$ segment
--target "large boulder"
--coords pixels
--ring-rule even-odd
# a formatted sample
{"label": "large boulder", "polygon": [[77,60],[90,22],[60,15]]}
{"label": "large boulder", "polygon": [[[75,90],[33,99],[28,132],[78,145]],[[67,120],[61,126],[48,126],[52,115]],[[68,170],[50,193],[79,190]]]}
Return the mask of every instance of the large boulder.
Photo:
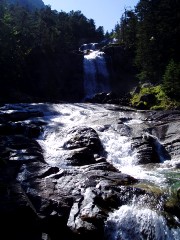
{"label": "large boulder", "polygon": [[[105,163],[98,163],[80,167],[77,169],[62,170],[64,169],[52,169],[42,163],[34,163],[22,166],[18,177],[21,181],[22,186],[36,211],[41,218],[41,223],[45,232],[51,236],[53,240],[59,237],[64,240],[66,237],[61,237],[62,232],[66,233],[69,237],[68,239],[90,239],[97,236],[101,239],[103,239],[103,232],[104,222],[108,216],[108,212],[116,208],[122,203],[120,200],[121,192],[118,188],[118,186],[123,186],[130,185],[137,182],[137,180],[125,174],[120,173],[107,162]],[[24,175],[24,169],[28,174]],[[59,229],[58,224],[60,223],[61,229]],[[127,201],[130,200],[127,196]]]}
{"label": "large boulder", "polygon": [[98,135],[96,131],[92,128],[84,126],[80,127],[75,127],[71,129],[68,133],[69,138],[64,145],[64,148],[67,149],[75,149],[85,147],[87,147],[95,153],[99,153],[103,150],[103,146],[102,145]]}
{"label": "large boulder", "polygon": [[83,126],[81,127],[75,127],[70,130],[67,135],[66,141],[64,144],[64,149],[69,150],[69,155],[67,159],[71,165],[76,165],[80,166],[81,165],[92,164],[96,162],[97,161],[104,161],[104,158],[103,158],[106,154],[104,150],[98,135],[96,131],[92,128]]}

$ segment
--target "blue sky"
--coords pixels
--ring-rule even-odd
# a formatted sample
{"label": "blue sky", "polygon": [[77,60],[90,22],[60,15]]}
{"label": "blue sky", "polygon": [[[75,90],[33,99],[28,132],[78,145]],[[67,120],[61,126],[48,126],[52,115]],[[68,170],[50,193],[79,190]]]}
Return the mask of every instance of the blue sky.
{"label": "blue sky", "polygon": [[138,0],[43,0],[43,2],[47,5],[51,5],[51,9],[55,9],[58,11],[63,11],[68,12],[72,10],[76,11],[79,10],[89,19],[91,18],[95,21],[96,27],[103,26],[105,31],[110,31],[115,28],[114,27],[116,23],[120,21],[120,18],[123,13],[125,8],[129,9],[133,9],[135,5],[140,1]]}

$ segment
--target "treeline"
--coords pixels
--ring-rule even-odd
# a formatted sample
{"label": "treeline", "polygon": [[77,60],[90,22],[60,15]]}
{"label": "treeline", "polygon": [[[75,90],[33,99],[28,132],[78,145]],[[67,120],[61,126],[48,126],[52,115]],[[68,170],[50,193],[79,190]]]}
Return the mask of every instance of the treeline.
{"label": "treeline", "polygon": [[140,0],[134,10],[126,9],[120,20],[120,22],[116,25],[112,35],[117,38],[119,43],[127,49],[131,50],[134,60],[134,64],[137,68],[138,72],[138,78],[141,84],[145,82],[155,85],[160,84],[164,92],[170,97],[174,99],[180,100],[180,54],[179,50],[180,32],[180,0]]}
{"label": "treeline", "polygon": [[7,0],[8,3],[13,4],[18,4],[27,8],[30,10],[40,9],[45,7],[45,5],[43,1],[41,0]]}
{"label": "treeline", "polygon": [[[0,101],[11,100],[16,99],[20,97],[19,101],[21,101],[23,96],[30,96],[45,99],[59,99],[64,98],[63,93],[65,96],[64,89],[68,87],[69,93],[71,85],[76,85],[82,70],[80,65],[78,65],[81,56],[77,57],[73,52],[78,49],[81,44],[91,41],[96,42],[101,41],[104,37],[103,27],[96,28],[95,23],[93,19],[88,19],[79,11],[72,11],[68,13],[62,11],[58,12],[54,10],[49,6],[38,10],[32,11],[17,4],[13,5],[9,4],[4,0],[0,1]],[[74,73],[77,65],[78,74]]]}

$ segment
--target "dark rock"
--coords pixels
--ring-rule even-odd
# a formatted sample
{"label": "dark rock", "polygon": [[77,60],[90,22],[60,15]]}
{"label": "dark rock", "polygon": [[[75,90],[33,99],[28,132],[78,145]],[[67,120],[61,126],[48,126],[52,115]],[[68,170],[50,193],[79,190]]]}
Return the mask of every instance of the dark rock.
{"label": "dark rock", "polygon": [[98,93],[94,95],[91,99],[86,99],[86,102],[97,103],[106,103],[107,95],[108,97],[107,93],[103,92],[102,93]]}
{"label": "dark rock", "polygon": [[150,106],[151,105],[155,104],[156,100],[156,96],[153,94],[145,94],[141,96],[140,101],[145,102]]}
{"label": "dark rock", "polygon": [[5,124],[0,124],[0,134],[3,135],[8,135],[12,134],[12,129],[13,131],[12,126],[13,125],[6,123],[8,124],[3,123]]}
{"label": "dark rock", "polygon": [[64,145],[64,148],[69,150],[74,149],[86,147],[90,150],[95,154],[101,154],[103,150],[103,146],[102,146],[101,142],[97,133],[93,128],[85,127],[76,127],[74,128],[68,132],[69,138]]}
{"label": "dark rock", "polygon": [[14,161],[22,163],[29,161],[31,162],[34,161],[39,161],[44,162],[44,158],[42,154],[42,150],[38,142],[33,139],[28,138],[22,135],[11,135],[7,137],[2,137],[0,138],[0,142],[2,150],[1,149],[0,157],[4,158],[7,161]]}
{"label": "dark rock", "polygon": [[155,142],[156,140],[154,138],[150,137],[146,138],[141,137],[139,138],[133,138],[134,143],[133,141],[132,147],[137,150],[137,156],[139,164],[157,163],[160,162],[159,156],[156,149]]}
{"label": "dark rock", "polygon": [[71,165],[76,166],[80,166],[84,165],[91,164],[95,163],[95,160],[93,152],[88,148],[87,147],[83,147],[85,148],[81,148],[70,151],[72,152],[68,158],[66,159],[71,162]]}
{"label": "dark rock", "polygon": [[179,201],[180,199],[180,188],[178,188],[177,191],[177,197]]}
{"label": "dark rock", "polygon": [[[104,222],[108,216],[108,212],[120,205],[119,196],[119,192],[113,189],[114,188],[123,185],[131,184],[137,182],[137,180],[125,174],[120,173],[107,162],[87,165],[75,170],[65,170],[48,167],[48,165],[43,163],[34,163],[24,164],[19,172],[18,179],[21,183],[25,191],[35,210],[40,218],[40,223],[43,231],[50,235],[54,239],[58,239],[54,236],[60,236],[61,231],[66,233],[69,237],[68,239],[90,239],[90,237],[98,237],[103,240],[103,230]],[[60,231],[58,230],[59,223],[61,227]]]}
{"label": "dark rock", "polygon": [[86,102],[94,103],[107,104],[105,103],[112,104],[116,104],[124,106],[129,106],[130,104],[130,98],[131,98],[130,94],[128,94],[118,95],[112,92],[107,93],[103,92],[95,94],[92,98],[88,99],[86,99]]}
{"label": "dark rock", "polygon": [[28,125],[26,129],[26,134],[25,132],[26,136],[27,136],[31,138],[35,138],[39,137],[39,136],[41,132],[41,128],[40,127],[35,125],[36,124],[32,124]]}
{"label": "dark rock", "polygon": [[0,205],[1,227],[1,235],[4,239],[9,240],[14,239],[23,240],[25,239],[30,240],[34,239],[35,240],[41,240],[42,231],[39,224],[39,219],[34,209],[25,194],[21,187],[18,183],[10,184],[11,183],[5,185],[3,193],[0,188],[0,192],[1,190],[0,199]]}
{"label": "dark rock", "polygon": [[42,117],[43,115],[43,113],[38,111],[31,111],[23,112],[17,111],[19,112],[6,113],[2,114],[1,117],[2,118],[6,121],[10,121],[14,122],[18,121],[22,121],[26,120],[30,118],[38,117]]}

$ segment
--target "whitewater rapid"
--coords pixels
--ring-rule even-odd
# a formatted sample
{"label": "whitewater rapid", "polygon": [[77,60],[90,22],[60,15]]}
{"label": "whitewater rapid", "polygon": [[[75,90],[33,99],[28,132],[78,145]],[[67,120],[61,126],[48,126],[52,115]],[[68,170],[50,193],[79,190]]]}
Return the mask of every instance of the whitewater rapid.
{"label": "whitewater rapid", "polygon": [[[73,168],[76,166],[67,165],[66,156],[69,152],[64,149],[64,144],[67,140],[68,132],[74,127],[79,127],[83,126],[92,128],[97,132],[107,154],[107,161],[113,165],[120,171],[136,178],[140,181],[141,186],[145,186],[149,189],[153,188],[165,193],[167,196],[172,190],[172,184],[175,178],[178,178],[170,167],[168,169],[169,163],[164,159],[160,164],[140,165],[138,163],[136,150],[132,148],[131,129],[143,125],[145,119],[141,113],[132,109],[126,109],[126,112],[123,107],[112,105],[106,105],[85,103],[63,104],[50,104],[40,103],[38,104],[18,104],[13,106],[14,111],[22,111],[23,107],[30,110],[43,112],[44,116],[37,120],[45,123],[41,135],[37,140],[42,148],[44,159],[49,165],[58,167],[62,169]],[[162,213],[162,209],[157,205],[161,205],[161,201],[155,206],[151,207],[151,201],[146,194],[144,199],[139,199],[134,196],[133,200],[122,206],[118,209],[110,213],[105,224],[105,229],[107,240],[130,240],[134,239],[139,240],[180,240],[180,228],[171,228]],[[179,219],[172,215],[173,221],[180,225]],[[124,123],[119,125],[121,119],[126,119]],[[36,117],[33,121],[37,121]],[[10,110],[13,108],[9,106]],[[159,141],[157,137],[155,138]]]}

